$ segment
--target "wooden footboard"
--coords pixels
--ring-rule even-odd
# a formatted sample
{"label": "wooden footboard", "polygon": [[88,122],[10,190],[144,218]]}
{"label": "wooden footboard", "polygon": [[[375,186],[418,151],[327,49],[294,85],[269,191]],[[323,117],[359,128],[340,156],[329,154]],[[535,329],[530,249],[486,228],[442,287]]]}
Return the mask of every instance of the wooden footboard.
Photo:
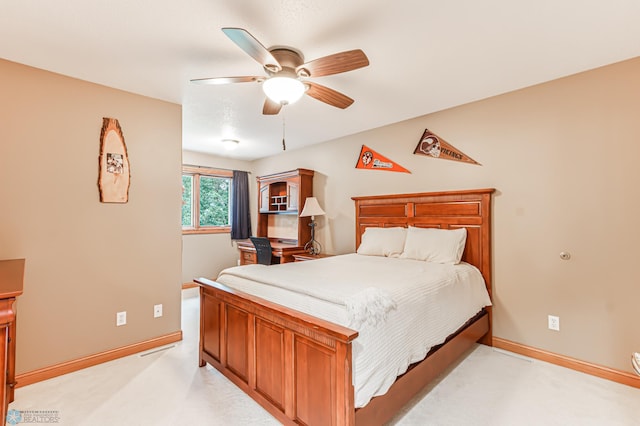
{"label": "wooden footboard", "polygon": [[355,331],[287,308],[229,288],[216,282],[202,278],[197,280],[200,285],[201,316],[199,361],[200,365],[211,364],[284,424],[329,425],[355,425],[354,392],[352,381],[352,355],[351,342],[359,335]]}

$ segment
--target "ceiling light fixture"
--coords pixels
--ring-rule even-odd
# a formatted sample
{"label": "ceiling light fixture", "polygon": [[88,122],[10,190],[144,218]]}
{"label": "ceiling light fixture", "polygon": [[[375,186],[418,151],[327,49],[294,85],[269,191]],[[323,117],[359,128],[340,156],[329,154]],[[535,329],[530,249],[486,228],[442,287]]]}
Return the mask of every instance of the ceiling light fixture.
{"label": "ceiling light fixture", "polygon": [[226,150],[231,151],[229,150],[233,150],[237,148],[239,144],[239,142],[238,140],[230,139],[223,139],[222,142]]}
{"label": "ceiling light fixture", "polygon": [[263,90],[266,96],[273,101],[279,104],[286,105],[292,104],[299,100],[302,97],[306,90],[305,86],[301,81],[296,78],[284,76],[276,76],[268,79],[263,83]]}

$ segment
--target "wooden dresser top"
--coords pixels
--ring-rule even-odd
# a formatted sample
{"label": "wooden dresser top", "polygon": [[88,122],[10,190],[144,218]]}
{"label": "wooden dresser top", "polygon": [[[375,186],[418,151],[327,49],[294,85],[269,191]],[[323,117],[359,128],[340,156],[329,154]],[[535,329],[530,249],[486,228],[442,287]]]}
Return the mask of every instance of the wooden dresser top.
{"label": "wooden dresser top", "polygon": [[0,299],[15,297],[21,295],[23,291],[23,283],[25,259],[15,259],[11,260],[0,260]]}

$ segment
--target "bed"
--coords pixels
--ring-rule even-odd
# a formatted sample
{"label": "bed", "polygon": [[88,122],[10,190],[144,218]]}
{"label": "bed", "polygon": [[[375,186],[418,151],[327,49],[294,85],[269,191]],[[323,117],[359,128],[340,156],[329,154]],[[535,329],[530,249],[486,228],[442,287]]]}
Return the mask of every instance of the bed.
{"label": "bed", "polygon": [[[491,345],[491,308],[487,307],[470,316],[463,325],[449,334],[444,343],[432,347],[424,359],[411,364],[381,395],[366,399],[366,404],[358,403],[354,385],[359,386],[354,370],[358,360],[358,331],[338,321],[332,321],[272,302],[267,299],[212,280],[200,278],[201,312],[199,359],[201,367],[208,363],[221,372],[284,424],[333,425],[372,425],[385,423],[430,381],[436,377],[478,341]],[[491,296],[491,196],[493,189],[474,190],[364,197],[354,197],[356,212],[356,248],[360,247],[365,230],[373,228],[435,228],[467,231],[462,260],[476,268],[483,277],[487,295]],[[316,260],[307,263],[323,262]]]}

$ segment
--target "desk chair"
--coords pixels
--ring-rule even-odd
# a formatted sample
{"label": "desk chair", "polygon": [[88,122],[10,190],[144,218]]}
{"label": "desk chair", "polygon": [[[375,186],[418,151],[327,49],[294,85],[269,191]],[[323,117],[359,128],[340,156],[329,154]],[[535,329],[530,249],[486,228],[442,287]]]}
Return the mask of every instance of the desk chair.
{"label": "desk chair", "polygon": [[273,264],[272,257],[272,249],[269,238],[264,237],[249,237],[256,249],[257,257],[257,262],[260,264],[269,265]]}

